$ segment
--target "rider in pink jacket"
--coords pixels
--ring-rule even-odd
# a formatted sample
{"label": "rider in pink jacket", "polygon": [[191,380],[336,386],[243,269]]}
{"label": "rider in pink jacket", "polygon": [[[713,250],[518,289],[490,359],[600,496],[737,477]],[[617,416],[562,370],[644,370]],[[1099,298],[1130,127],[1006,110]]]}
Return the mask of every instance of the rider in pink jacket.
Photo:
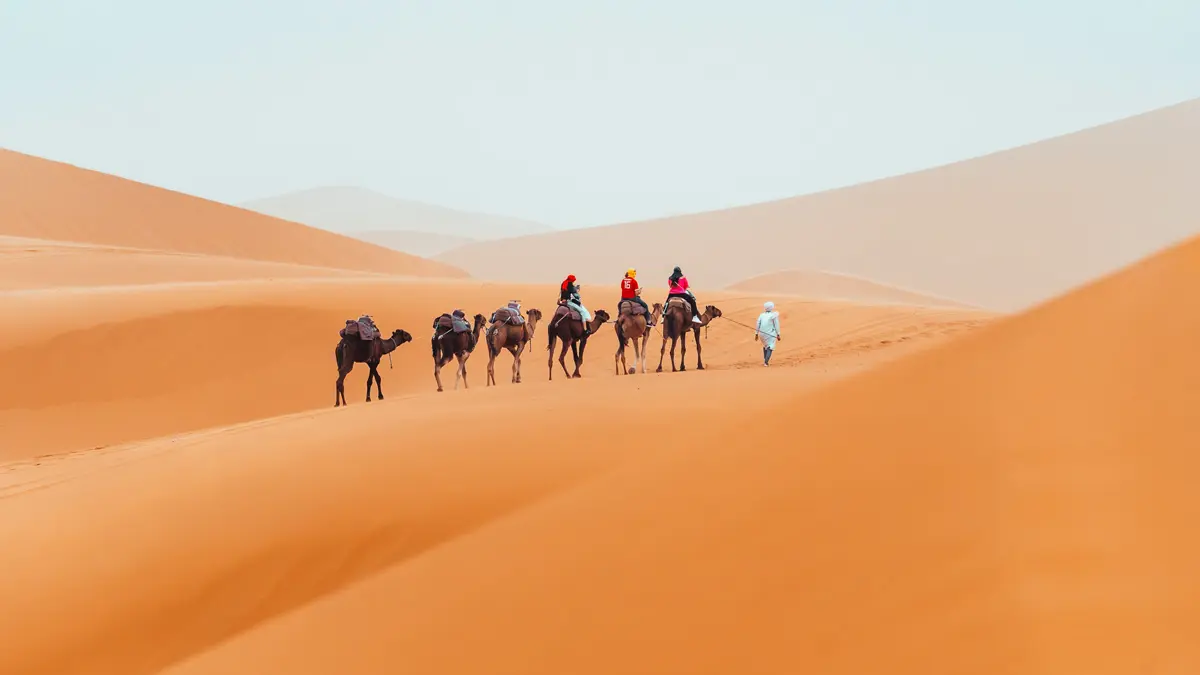
{"label": "rider in pink jacket", "polygon": [[671,297],[679,297],[685,299],[689,304],[692,310],[693,316],[693,322],[700,323],[699,313],[696,299],[689,289],[689,285],[680,268],[681,267],[675,266],[672,274],[669,278],[669,290],[668,303]]}

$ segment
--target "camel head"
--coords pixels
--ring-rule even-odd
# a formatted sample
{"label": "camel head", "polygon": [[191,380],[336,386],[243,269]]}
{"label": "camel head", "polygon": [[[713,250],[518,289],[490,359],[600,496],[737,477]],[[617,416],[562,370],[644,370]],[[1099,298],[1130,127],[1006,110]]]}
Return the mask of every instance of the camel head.
{"label": "camel head", "polygon": [[663,307],[662,303],[657,302],[653,304],[651,312],[652,314],[661,316],[662,310],[663,312]]}
{"label": "camel head", "polygon": [[542,320],[542,314],[539,309],[534,308],[527,311],[526,314],[527,318],[532,322],[538,322]]}
{"label": "camel head", "polygon": [[607,323],[610,319],[610,315],[606,311],[602,309],[597,309],[594,318],[598,320],[603,323]]}
{"label": "camel head", "polygon": [[487,319],[484,315],[480,314],[476,314],[474,317],[474,330],[478,330],[482,328],[486,323]]}
{"label": "camel head", "polygon": [[706,305],[705,312],[712,318],[717,318],[722,316],[721,310],[715,306],[711,305]]}
{"label": "camel head", "polygon": [[406,330],[398,329],[392,332],[391,338],[397,346],[413,340],[412,336]]}

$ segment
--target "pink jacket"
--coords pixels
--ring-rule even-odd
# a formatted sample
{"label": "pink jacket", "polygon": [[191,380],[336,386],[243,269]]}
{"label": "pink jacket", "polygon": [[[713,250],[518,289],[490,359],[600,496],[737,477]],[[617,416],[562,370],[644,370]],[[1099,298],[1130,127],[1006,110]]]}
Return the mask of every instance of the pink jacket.
{"label": "pink jacket", "polygon": [[688,282],[686,277],[680,277],[676,283],[670,285],[669,292],[671,294],[682,294],[686,292],[688,288]]}

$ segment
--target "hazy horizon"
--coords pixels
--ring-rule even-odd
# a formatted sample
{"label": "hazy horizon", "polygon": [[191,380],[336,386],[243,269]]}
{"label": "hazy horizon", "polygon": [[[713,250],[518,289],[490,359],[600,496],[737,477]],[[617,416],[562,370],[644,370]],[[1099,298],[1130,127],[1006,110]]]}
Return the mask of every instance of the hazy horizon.
{"label": "hazy horizon", "polygon": [[532,0],[495,5],[473,2],[412,3],[404,7],[366,0],[341,4],[267,1],[244,5],[222,0],[184,9],[147,2],[42,2],[0,6],[0,67],[6,100],[0,107],[0,146],[233,204],[316,187],[344,185],[457,210],[526,219],[562,228],[599,225],[730,207],[844,186],[974,157],[1178,103],[1200,95],[1200,44],[1188,38],[1200,22],[1200,6],[1174,0],[1140,8],[1070,0],[1002,5],[933,0],[899,6],[877,0],[841,3],[834,7],[775,0],[727,4],[665,0],[652,6],[620,0],[592,8]]}

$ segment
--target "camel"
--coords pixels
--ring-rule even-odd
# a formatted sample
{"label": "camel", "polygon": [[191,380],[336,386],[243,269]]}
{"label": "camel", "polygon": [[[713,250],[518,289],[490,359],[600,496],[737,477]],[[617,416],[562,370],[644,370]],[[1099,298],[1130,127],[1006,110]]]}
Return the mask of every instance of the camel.
{"label": "camel", "polygon": [[[572,319],[569,315],[559,316],[569,311],[568,306],[560,304],[549,324],[547,330],[549,337],[547,350],[549,351],[548,363],[549,369],[549,379],[552,380],[553,372],[553,353],[556,339],[562,339],[563,345],[559,360],[560,364],[568,378],[581,378],[580,369],[587,340],[590,334],[595,332],[610,319],[609,315],[602,309],[596,310],[592,321],[588,326],[588,332],[584,332],[584,322],[579,319]],[[572,351],[576,369],[573,374],[568,372],[565,365],[565,355],[569,347]]]}
{"label": "camel", "polygon": [[486,322],[486,318],[481,314],[476,314],[473,318],[474,324],[471,332],[457,333],[450,329],[435,329],[435,335],[431,338],[432,352],[434,363],[434,374],[437,385],[437,391],[442,393],[443,387],[440,378],[440,369],[453,358],[457,358],[458,364],[456,371],[455,390],[457,390],[460,377],[465,388],[470,389],[467,383],[466,362],[478,342],[480,333]]}
{"label": "camel", "polygon": [[[366,402],[371,402],[371,388],[373,379],[377,386],[379,400],[384,400],[381,379],[377,369],[383,355],[389,354],[403,344],[412,340],[412,336],[406,331],[398,329],[387,339],[377,339],[369,341],[364,341],[355,336],[342,338],[335,350],[335,359],[338,366],[339,376],[336,382],[335,408],[346,403],[344,393],[344,380],[351,371],[355,362],[365,362],[369,368],[367,379]],[[351,358],[344,358],[348,349]]]}
{"label": "camel", "polygon": [[692,322],[692,309],[684,299],[671,298],[668,302],[662,322],[663,334],[662,348],[660,350],[660,362],[656,371],[661,373],[663,369],[662,364],[666,349],[667,339],[671,340],[671,359],[672,372],[676,372],[674,357],[676,341],[681,340],[680,365],[678,371],[682,372],[686,370],[684,359],[686,354],[686,334],[689,329],[694,332],[697,352],[697,370],[704,370],[701,354],[700,337],[700,329],[723,314],[716,306],[707,305],[699,323]]}
{"label": "camel", "polygon": [[487,386],[495,385],[494,363],[501,350],[506,348],[514,357],[512,383],[521,383],[521,357],[525,348],[533,339],[537,323],[542,319],[541,311],[535,308],[526,311],[527,321],[521,325],[515,325],[502,321],[495,322],[489,330],[487,341],[489,352],[489,359],[487,375]]}
{"label": "camel", "polygon": [[[635,315],[622,311],[621,306],[630,301],[623,301],[618,307],[619,315],[615,324],[618,343],[618,348],[614,358],[615,367],[617,375],[626,370],[625,351],[627,339],[631,340],[635,354],[633,367],[628,368],[627,374],[635,374],[640,362],[642,374],[645,374],[645,361],[647,344],[651,331],[648,324],[646,315],[642,314]],[[662,308],[661,303],[654,303],[649,316],[656,320],[661,316]],[[641,310],[635,303],[629,303]],[[615,365],[619,360],[620,366]]]}

